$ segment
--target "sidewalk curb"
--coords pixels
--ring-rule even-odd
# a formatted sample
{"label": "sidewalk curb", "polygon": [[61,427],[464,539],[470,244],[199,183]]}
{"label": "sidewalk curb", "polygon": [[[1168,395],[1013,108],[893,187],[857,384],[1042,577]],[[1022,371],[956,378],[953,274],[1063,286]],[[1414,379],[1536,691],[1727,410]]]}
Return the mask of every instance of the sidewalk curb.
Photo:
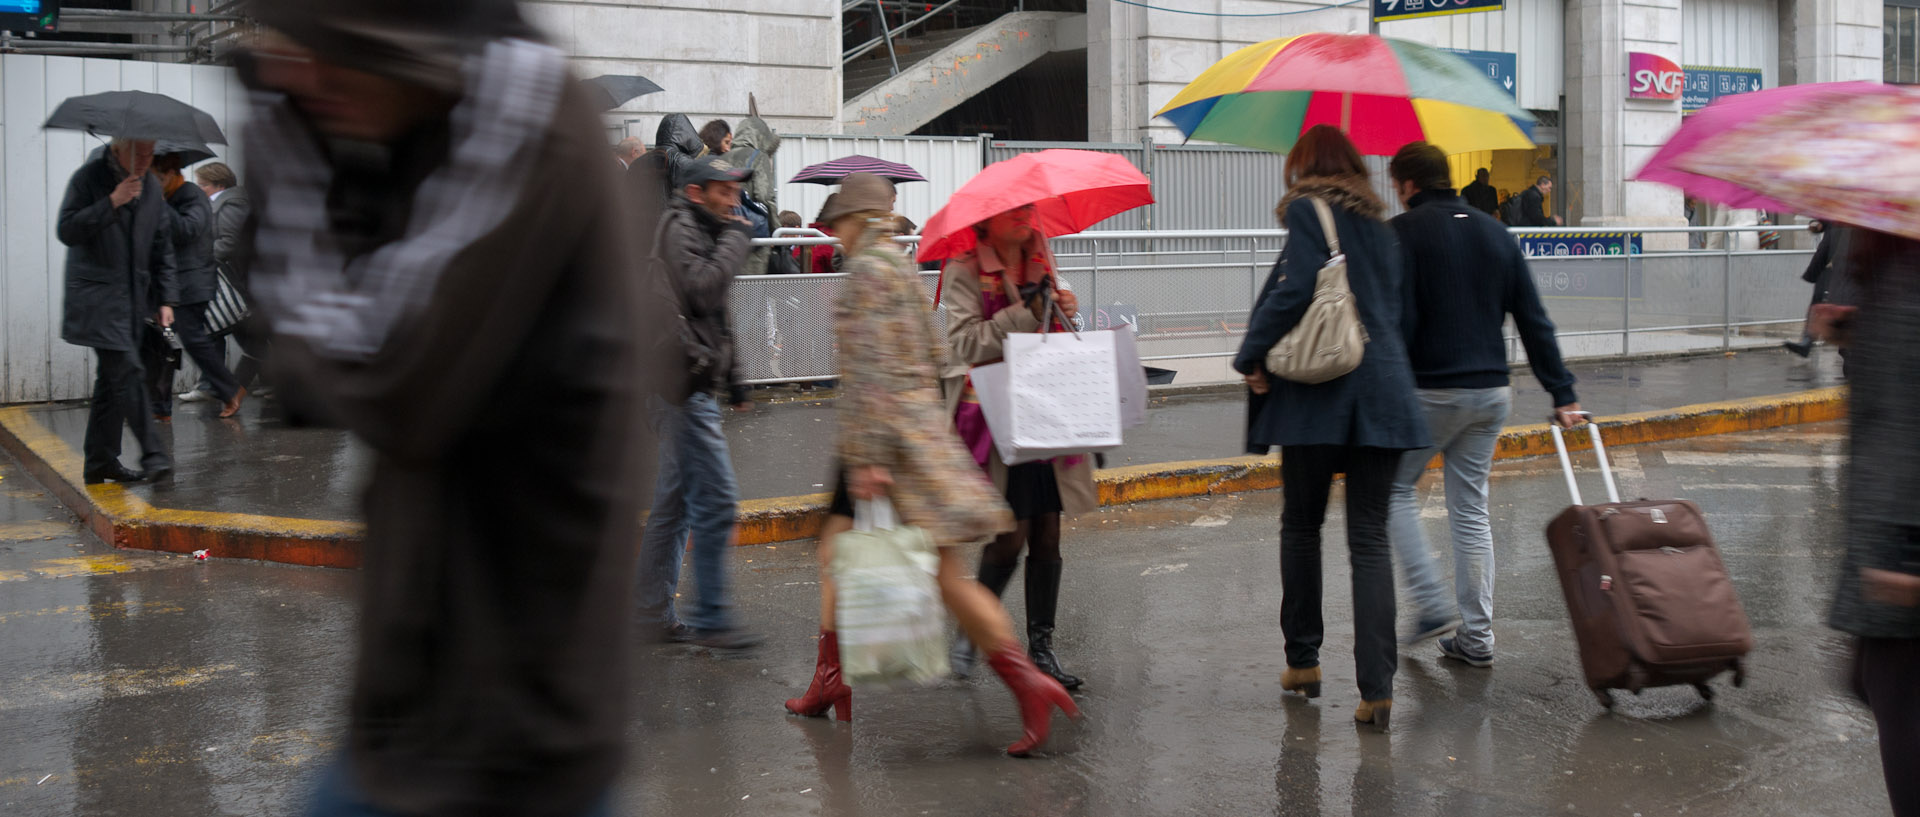
{"label": "sidewalk curb", "polygon": [[83,463],[79,454],[35,419],[27,407],[0,407],[0,446],[13,455],[29,474],[80,518],[99,538],[118,547],[179,553],[207,550],[211,558],[240,558],[321,567],[356,568],[361,564],[362,524],[346,522],[158,508],[118,484],[85,485],[82,479]]}
{"label": "sidewalk curb", "polygon": [[[102,539],[121,547],[184,553],[205,549],[211,557],[252,559],[302,565],[349,568],[360,566],[362,526],[357,523],[157,508],[118,485],[82,485],[82,461],[69,445],[42,426],[26,407],[0,407],[0,444]],[[1605,418],[1606,444],[1623,445],[1741,432],[1846,418],[1846,387],[1831,387],[1794,393],[1686,406]],[[1270,489],[1280,485],[1279,459],[1270,455],[1140,465],[1100,470],[1095,477],[1102,506]],[[738,545],[763,545],[814,537],[824,517],[829,495],[811,495],[742,501],[739,506]],[[1512,428],[1501,436],[1497,460],[1553,454],[1554,448],[1546,423]],[[1584,434],[1568,439],[1571,449],[1590,447]]]}

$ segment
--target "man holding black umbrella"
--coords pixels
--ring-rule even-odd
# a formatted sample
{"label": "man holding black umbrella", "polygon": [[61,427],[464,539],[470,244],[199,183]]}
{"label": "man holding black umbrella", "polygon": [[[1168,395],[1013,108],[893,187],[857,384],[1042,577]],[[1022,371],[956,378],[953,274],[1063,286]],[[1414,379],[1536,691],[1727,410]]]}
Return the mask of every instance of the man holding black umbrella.
{"label": "man holding black umbrella", "polygon": [[[159,479],[172,471],[172,463],[158,436],[146,397],[144,371],[138,352],[143,322],[151,320],[161,327],[170,327],[179,298],[166,199],[160,180],[150,173],[154,142],[117,138],[98,156],[80,167],[71,178],[58,215],[56,235],[67,248],[62,336],[66,342],[96,350],[96,377],[84,442],[84,481],[89,484]],[[142,470],[128,469],[120,460],[123,424],[131,429],[142,450]]]}

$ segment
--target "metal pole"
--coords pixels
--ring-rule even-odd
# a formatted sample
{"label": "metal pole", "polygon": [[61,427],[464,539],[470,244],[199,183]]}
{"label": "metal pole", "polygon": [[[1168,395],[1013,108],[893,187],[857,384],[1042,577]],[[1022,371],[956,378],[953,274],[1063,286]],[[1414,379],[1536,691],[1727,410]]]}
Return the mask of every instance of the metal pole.
{"label": "metal pole", "polygon": [[1623,324],[1622,345],[1622,356],[1630,355],[1631,319],[1631,291],[1632,251],[1631,232],[1621,234],[1624,245],[1623,257],[1624,261],[1622,287]]}
{"label": "metal pole", "polygon": [[1735,236],[1731,231],[1723,233],[1723,351],[1731,351],[1732,320],[1731,322],[1732,311],[1731,307],[1732,299],[1731,292],[1732,246]]}
{"label": "metal pole", "polygon": [[[1098,306],[1100,302],[1098,298],[1099,262],[1099,243],[1097,239],[1089,243],[1090,262],[1091,268],[1089,288],[1089,297],[1086,303],[1082,304],[1082,314],[1086,314],[1085,310],[1090,307],[1094,309],[1097,316]],[[1088,327],[1094,329],[1100,329],[1090,318],[1087,323]]]}
{"label": "metal pole", "polygon": [[898,75],[900,71],[897,55],[892,42],[892,33],[885,18],[885,9],[881,0],[874,0],[878,19],[891,63],[893,75]]}

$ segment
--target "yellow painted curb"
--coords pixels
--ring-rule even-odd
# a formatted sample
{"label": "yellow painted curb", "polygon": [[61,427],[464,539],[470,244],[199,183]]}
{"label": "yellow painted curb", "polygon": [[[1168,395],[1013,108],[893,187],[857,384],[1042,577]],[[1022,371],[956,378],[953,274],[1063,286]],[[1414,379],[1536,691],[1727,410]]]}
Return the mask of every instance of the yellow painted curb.
{"label": "yellow painted curb", "polygon": [[313,566],[352,568],[359,566],[362,526],[356,523],[244,514],[157,508],[118,484],[84,485],[82,460],[78,453],[34,418],[29,407],[0,407],[0,447],[9,451],[36,479],[85,522],[96,535],[115,546],[180,553],[207,550],[211,557],[252,559]]}
{"label": "yellow painted curb", "polygon": [[[1612,446],[1750,431],[1846,418],[1846,387],[1831,387],[1796,393],[1708,403],[1603,418],[1604,440]],[[1101,505],[1109,506],[1136,502],[1276,489],[1280,484],[1279,457],[1271,455],[1150,464],[1100,470],[1095,477]],[[739,530],[739,544],[768,544],[816,535],[827,497],[821,495],[755,501],[753,515],[742,514]],[[1508,428],[1502,435],[1496,459],[1509,459],[1553,454],[1554,450],[1547,423]],[[1584,433],[1568,437],[1569,448],[1577,450],[1591,447]]]}
{"label": "yellow painted curb", "polygon": [[[179,552],[207,549],[211,555],[330,567],[358,567],[363,527],[357,523],[157,508],[117,485],[83,486],[81,457],[40,423],[26,407],[0,407],[0,443],[103,539],[123,547]],[[1605,418],[1603,426],[1608,445],[1621,445],[1750,431],[1846,418],[1846,388],[1834,387],[1789,394],[1694,405]],[[1279,460],[1274,456],[1249,456],[1103,469],[1095,474],[1101,505],[1274,489],[1280,485]],[[829,498],[828,494],[741,501],[738,522],[738,545],[761,545],[813,537],[821,524]],[[1507,459],[1552,454],[1553,447],[1546,423],[1510,428],[1502,435],[1496,458]],[[1567,441],[1572,448],[1588,447],[1586,435],[1575,435]]]}

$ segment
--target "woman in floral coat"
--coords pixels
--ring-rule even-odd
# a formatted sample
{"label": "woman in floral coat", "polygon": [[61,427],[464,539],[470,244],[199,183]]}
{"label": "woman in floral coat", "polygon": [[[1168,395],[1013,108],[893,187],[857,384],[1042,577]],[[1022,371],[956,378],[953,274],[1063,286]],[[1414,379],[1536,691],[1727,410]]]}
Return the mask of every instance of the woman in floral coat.
{"label": "woman in floral coat", "polygon": [[1018,699],[1026,733],[1007,752],[1024,757],[1046,740],[1054,706],[1077,718],[1077,708],[1061,685],[1035,667],[1013,634],[1010,619],[998,599],[968,577],[958,547],[1012,529],[1011,515],[953,432],[939,387],[946,349],[929,322],[931,314],[913,265],[892,240],[894,185],[880,176],[858,173],[844,180],[835,205],[823,217],[843,241],[846,273],[836,314],[842,378],[839,451],[841,472],[829,521],[817,551],[821,565],[822,625],[815,676],[805,696],[785,702],[791,713],[818,717],[832,707],[839,719],[850,719],[851,691],[841,679],[833,613],[832,534],[848,529],[854,499],[889,498],[906,524],[925,529],[941,546],[938,579],[944,603]]}

